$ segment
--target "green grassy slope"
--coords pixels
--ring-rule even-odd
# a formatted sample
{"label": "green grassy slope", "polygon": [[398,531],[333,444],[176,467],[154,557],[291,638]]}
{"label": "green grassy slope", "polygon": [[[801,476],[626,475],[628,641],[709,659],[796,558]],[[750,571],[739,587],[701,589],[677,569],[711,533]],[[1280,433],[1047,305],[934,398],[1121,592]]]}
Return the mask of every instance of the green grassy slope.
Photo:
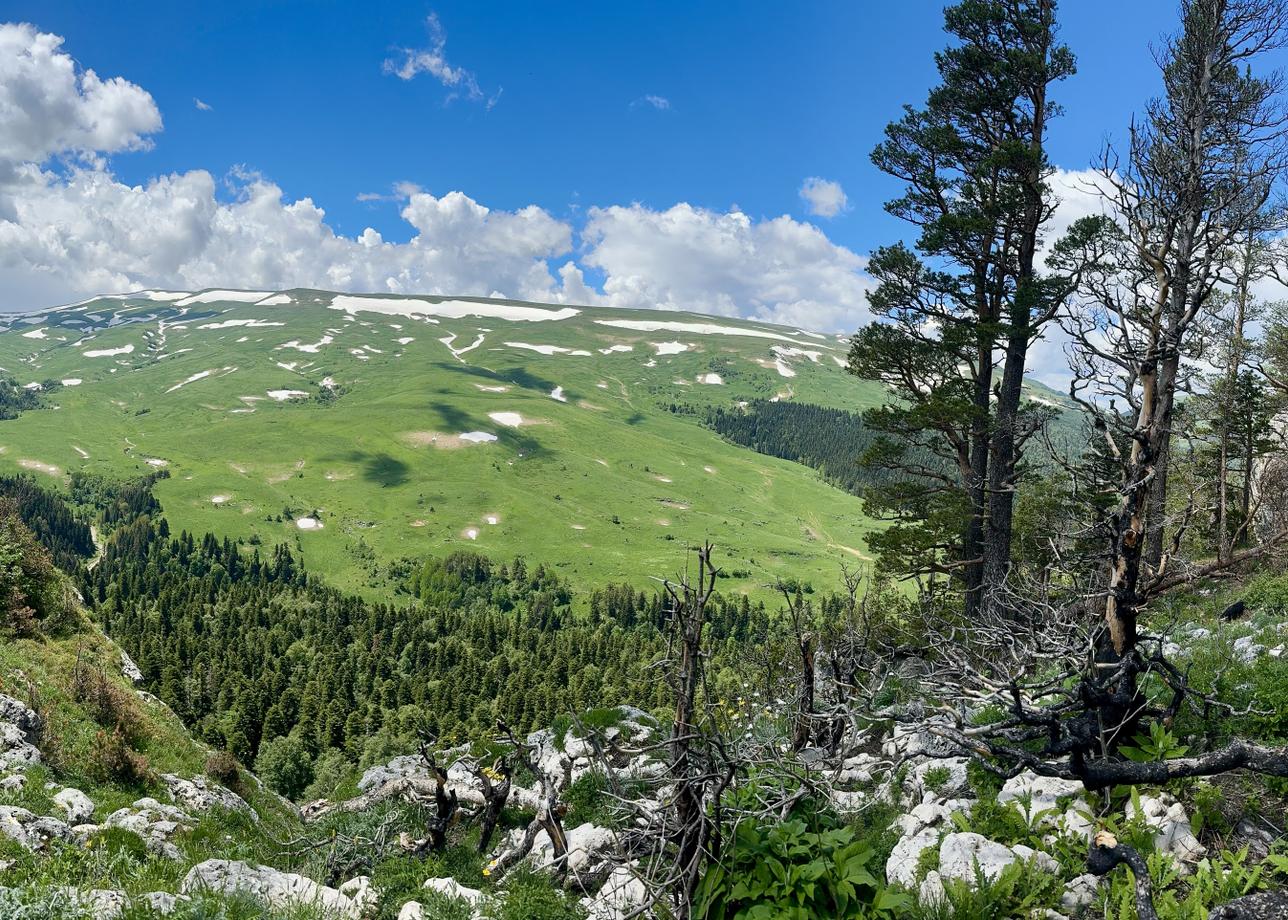
{"label": "green grassy slope", "polygon": [[[675,573],[684,541],[717,540],[735,590],[756,590],[780,574],[831,584],[841,559],[862,559],[871,527],[858,500],[828,487],[810,470],[727,444],[672,404],[699,407],[777,396],[856,408],[876,404],[882,392],[843,373],[845,345],[834,338],[751,322],[673,313],[518,306],[501,301],[441,302],[439,298],[352,301],[359,309],[334,309],[330,293],[295,291],[252,305],[216,296],[196,300],[106,299],[16,319],[0,335],[0,366],[24,383],[55,379],[69,383],[46,397],[50,406],[0,424],[0,469],[25,469],[59,478],[79,468],[119,475],[166,468],[172,476],[155,488],[173,527],[300,544],[307,564],[344,587],[371,588],[371,561],[471,547],[501,559],[521,553],[585,585]],[[321,530],[275,519],[288,508],[296,519],[317,511]],[[623,329],[620,323],[696,324],[695,328]],[[316,398],[326,381],[341,395],[329,403]],[[469,432],[496,441],[461,440]]]}
{"label": "green grassy slope", "polygon": [[[518,554],[553,565],[580,585],[674,574],[685,541],[716,540],[735,590],[758,591],[778,574],[831,585],[841,560],[864,559],[871,522],[858,499],[824,485],[813,471],[723,442],[683,409],[778,397],[861,411],[882,401],[882,389],[844,373],[846,344],[836,337],[749,321],[667,312],[554,307],[481,299],[354,297],[311,291],[110,297],[10,320],[0,335],[0,366],[21,382],[67,381],[45,399],[51,406],[0,424],[0,469],[25,469],[59,478],[79,468],[119,475],[166,468],[172,476],[155,488],[174,527],[300,545],[307,564],[343,587],[378,591],[377,562],[470,546],[500,559]],[[315,512],[322,528],[301,530],[297,519]],[[317,398],[330,385],[339,396],[330,402]]]}

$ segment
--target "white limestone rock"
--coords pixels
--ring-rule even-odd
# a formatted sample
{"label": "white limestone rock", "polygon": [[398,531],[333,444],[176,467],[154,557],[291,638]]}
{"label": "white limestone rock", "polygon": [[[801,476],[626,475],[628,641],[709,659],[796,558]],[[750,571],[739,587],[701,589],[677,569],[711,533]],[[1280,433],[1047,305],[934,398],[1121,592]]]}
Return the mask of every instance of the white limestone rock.
{"label": "white limestone rock", "polygon": [[588,920],[621,920],[635,913],[648,899],[647,890],[641,880],[635,875],[630,866],[620,866],[615,868],[596,894],[582,899],[580,904],[587,913]]}
{"label": "white limestone rock", "polygon": [[[1155,850],[1168,853],[1184,863],[1196,862],[1206,854],[1206,849],[1196,838],[1184,806],[1165,792],[1162,796],[1140,795],[1140,809],[1145,822],[1156,831]],[[1131,819],[1137,815],[1134,801],[1129,800],[1125,809],[1126,818]]]}
{"label": "white limestone rock", "polygon": [[123,676],[134,683],[138,683],[142,681],[144,677],[141,671],[125,650],[121,649],[121,671]]}
{"label": "white limestone rock", "polygon": [[953,833],[945,836],[940,846],[940,856],[939,873],[943,879],[956,879],[972,885],[976,879],[976,865],[987,880],[995,880],[1005,868],[1021,858],[1010,848],[976,833]]}
{"label": "white limestone rock", "polygon": [[1060,808],[1061,800],[1073,799],[1072,807],[1086,811],[1085,788],[1080,781],[1040,776],[1030,771],[1025,771],[1006,781],[998,796],[998,801],[1001,805],[1013,801],[1020,810],[1031,827],[1044,826],[1054,826],[1066,812]]}
{"label": "white limestone rock", "polygon": [[939,831],[932,827],[925,827],[913,835],[903,837],[893,848],[886,864],[886,879],[892,884],[897,884],[910,888],[916,885],[917,866],[924,850],[937,846],[939,842]]}
{"label": "white limestone rock", "polygon": [[173,774],[162,774],[161,779],[165,784],[172,799],[179,805],[197,812],[205,812],[216,808],[242,812],[258,822],[258,815],[241,796],[203,776],[195,776],[190,779],[185,779]]}
{"label": "white limestone rock", "polygon": [[423,889],[431,890],[448,897],[465,901],[472,908],[479,908],[487,897],[481,890],[464,886],[451,877],[427,879],[422,885]]}
{"label": "white limestone rock", "polygon": [[78,825],[87,823],[93,815],[95,806],[91,799],[83,792],[77,789],[68,787],[63,789],[53,796],[53,803],[64,812],[68,825]]}
{"label": "white limestone rock", "polygon": [[[571,873],[579,873],[602,861],[603,856],[614,846],[615,838],[613,831],[588,822],[566,831],[568,849],[567,866]],[[555,851],[547,833],[543,830],[536,835],[531,853],[533,864],[539,868],[549,868],[553,863]]]}
{"label": "white limestone rock", "polygon": [[[967,759],[960,757],[927,760],[916,764],[910,769],[904,783],[904,789],[914,803],[934,802],[958,797],[970,790],[967,772]],[[933,775],[935,779],[943,779],[934,788],[927,781],[927,777]],[[942,778],[946,770],[947,779]]]}
{"label": "white limestone rock", "polygon": [[271,867],[230,860],[211,859],[194,866],[185,877],[181,885],[181,893],[190,895],[204,891],[220,894],[244,894],[256,898],[274,909],[301,905],[312,906],[336,917],[361,920],[366,904],[359,899],[351,898],[341,891],[319,884],[304,876],[280,871]]}

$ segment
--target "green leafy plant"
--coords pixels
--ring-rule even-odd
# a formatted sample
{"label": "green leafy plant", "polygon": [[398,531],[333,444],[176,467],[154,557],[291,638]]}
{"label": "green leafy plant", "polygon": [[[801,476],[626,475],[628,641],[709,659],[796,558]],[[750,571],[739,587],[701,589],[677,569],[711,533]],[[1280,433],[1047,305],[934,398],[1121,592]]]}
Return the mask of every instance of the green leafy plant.
{"label": "green leafy plant", "polygon": [[875,850],[848,827],[823,826],[813,829],[801,818],[795,817],[771,827],[759,827],[749,822],[740,824],[723,862],[710,868],[698,886],[694,916],[708,920],[806,920],[820,916],[839,920],[893,916],[893,912],[911,902],[907,895],[887,889],[871,869]]}
{"label": "green leafy plant", "polygon": [[1134,738],[1134,746],[1123,746],[1120,750],[1123,755],[1136,762],[1149,762],[1165,760],[1183,756],[1189,749],[1187,745],[1182,745],[1166,726],[1158,721],[1150,724],[1149,735],[1139,734]]}

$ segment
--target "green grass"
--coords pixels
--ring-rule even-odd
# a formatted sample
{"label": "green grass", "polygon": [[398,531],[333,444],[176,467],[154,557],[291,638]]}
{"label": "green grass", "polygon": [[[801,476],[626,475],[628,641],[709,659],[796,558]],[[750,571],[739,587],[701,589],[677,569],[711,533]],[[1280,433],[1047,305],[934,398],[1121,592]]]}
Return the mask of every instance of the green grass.
{"label": "green grass", "polygon": [[[841,560],[861,561],[873,527],[859,500],[825,485],[813,471],[726,443],[673,405],[700,408],[777,395],[860,410],[881,400],[881,389],[844,373],[845,343],[763,324],[672,313],[593,310],[559,321],[523,322],[492,318],[426,320],[364,312],[352,316],[317,304],[269,307],[225,303],[192,305],[184,316],[167,304],[103,301],[0,331],[0,364],[21,380],[80,379],[46,397],[51,405],[0,425],[0,467],[59,479],[77,468],[119,476],[149,472],[148,458],[165,459],[172,477],[155,488],[173,528],[300,546],[307,565],[342,587],[383,594],[383,563],[469,546],[501,560],[521,554],[587,585],[674,575],[684,562],[683,545],[711,538],[735,590],[760,593],[780,574],[832,586]],[[709,322],[790,339],[668,331],[644,332],[601,325],[603,319]],[[314,394],[326,376],[344,388],[338,401],[273,401],[265,392],[292,389]],[[496,435],[495,443],[424,447],[429,431],[450,436],[474,430]],[[794,377],[781,376],[771,349],[775,344],[815,351],[817,362],[801,355],[785,359]],[[279,515],[288,508],[296,518],[317,510],[325,528],[307,532]],[[458,346],[484,335],[483,345],[456,358],[439,339],[454,334]],[[550,345],[592,353],[543,355],[505,342]],[[199,329],[199,325],[251,319],[285,325]],[[488,415],[515,411],[532,423],[508,428]],[[329,334],[335,340],[311,353],[280,347],[287,342],[316,343]],[[682,354],[660,355],[652,343],[676,341],[691,346]],[[84,352],[129,346],[132,353],[86,358]],[[720,374],[723,385],[698,384],[699,375]],[[83,342],[80,320],[99,326]],[[171,390],[192,375],[215,372]],[[550,398],[560,386],[567,402]]]}

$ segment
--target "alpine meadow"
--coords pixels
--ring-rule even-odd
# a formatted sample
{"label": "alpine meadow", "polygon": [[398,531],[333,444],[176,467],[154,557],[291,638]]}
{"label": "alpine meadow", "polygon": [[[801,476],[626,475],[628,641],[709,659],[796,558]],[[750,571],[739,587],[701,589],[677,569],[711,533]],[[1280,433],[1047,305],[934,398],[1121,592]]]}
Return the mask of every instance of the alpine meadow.
{"label": "alpine meadow", "polygon": [[1288,0],[962,0],[949,4],[480,4],[132,3],[12,0],[0,18],[0,920],[1288,920]]}

